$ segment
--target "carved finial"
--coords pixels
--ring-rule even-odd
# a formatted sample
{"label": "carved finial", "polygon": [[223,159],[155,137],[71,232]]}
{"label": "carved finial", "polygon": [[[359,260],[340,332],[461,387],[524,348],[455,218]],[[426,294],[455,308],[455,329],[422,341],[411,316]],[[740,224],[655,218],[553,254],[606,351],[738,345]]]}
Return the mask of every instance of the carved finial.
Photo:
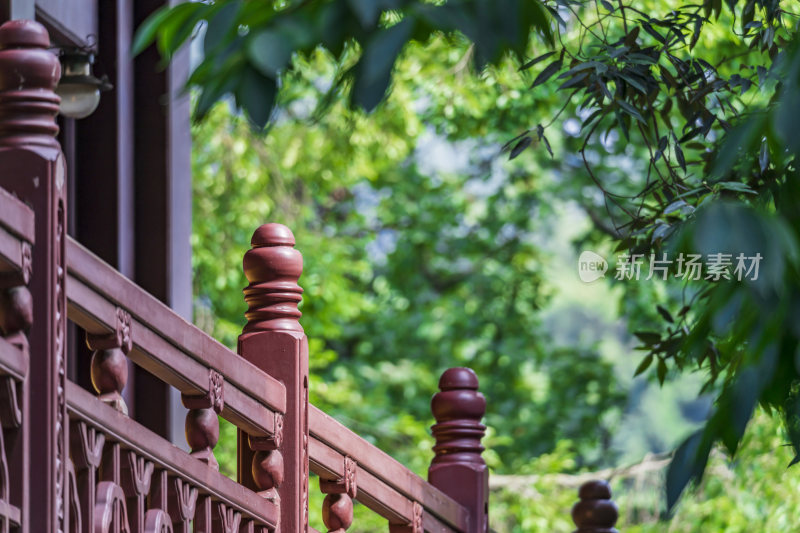
{"label": "carved finial", "polygon": [[28,20],[11,20],[0,26],[0,145],[35,144],[58,147],[55,137],[59,131],[55,119],[59,109],[60,98],[53,91],[59,81],[61,72],[60,62],[54,53],[47,50],[50,46],[49,34],[41,24]]}
{"label": "carved finial", "polygon": [[295,242],[293,234],[286,226],[272,223],[260,226],[255,232],[251,240],[251,248],[244,256],[243,266],[249,285],[243,291],[249,309],[245,314],[248,320],[244,333],[255,331],[275,330],[304,331],[298,320],[302,313],[296,308],[301,300],[302,289],[297,283],[302,272],[303,262],[301,253],[293,248]]}
{"label": "carved finial", "polygon": [[574,533],[618,533],[614,527],[618,517],[618,510],[616,505],[611,499],[612,494],[609,485],[604,481],[595,480],[584,483],[579,490],[580,501],[575,504],[572,510],[572,518],[577,527]]}
{"label": "carved finial", "polygon": [[431,404],[433,415],[437,422],[431,429],[437,442],[434,448],[435,456],[432,463],[474,463],[485,464],[481,454],[484,449],[480,442],[487,428],[481,423],[486,407],[485,397],[478,391],[478,378],[474,371],[468,368],[451,368],[443,373],[439,382],[440,392],[434,395]]}

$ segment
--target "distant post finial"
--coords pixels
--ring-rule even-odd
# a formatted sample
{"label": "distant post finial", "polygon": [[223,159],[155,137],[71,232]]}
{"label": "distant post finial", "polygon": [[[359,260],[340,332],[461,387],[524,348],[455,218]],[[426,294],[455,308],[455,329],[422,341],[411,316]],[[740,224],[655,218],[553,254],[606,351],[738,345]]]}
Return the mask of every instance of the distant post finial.
{"label": "distant post finial", "polygon": [[481,443],[486,427],[480,422],[486,410],[486,400],[478,390],[478,378],[474,371],[468,368],[450,368],[443,373],[439,382],[440,391],[434,395],[431,404],[432,412],[437,423],[431,429],[437,444],[432,448],[435,453],[428,475],[430,482],[470,510],[470,532],[481,533],[488,531],[488,469],[481,454],[485,450]]}
{"label": "distant post finial", "polygon": [[302,255],[294,248],[295,240],[290,229],[280,224],[270,223],[261,226],[255,231],[251,241],[251,249],[245,253],[243,262],[244,272],[250,284],[243,291],[248,310],[245,314],[248,322],[244,329],[245,334],[255,331],[304,331],[298,320],[302,314],[298,309],[303,290],[298,284],[303,265]]}
{"label": "distant post finial", "polygon": [[572,507],[572,518],[577,527],[574,533],[619,533],[614,527],[618,518],[618,510],[616,504],[611,500],[612,494],[607,482],[599,480],[594,480],[584,483],[579,490],[579,501]]}

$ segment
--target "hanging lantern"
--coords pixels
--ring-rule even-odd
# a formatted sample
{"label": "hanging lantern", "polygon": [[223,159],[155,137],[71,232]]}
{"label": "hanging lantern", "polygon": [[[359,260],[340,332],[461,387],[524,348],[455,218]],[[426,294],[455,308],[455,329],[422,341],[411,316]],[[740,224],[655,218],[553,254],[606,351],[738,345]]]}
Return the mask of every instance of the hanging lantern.
{"label": "hanging lantern", "polygon": [[79,49],[62,50],[60,57],[62,69],[62,74],[58,85],[55,91],[61,98],[60,109],[60,114],[67,117],[79,119],[89,116],[98,107],[101,91],[107,91],[113,88],[105,75],[99,79],[92,74],[92,66],[94,62],[94,53]]}

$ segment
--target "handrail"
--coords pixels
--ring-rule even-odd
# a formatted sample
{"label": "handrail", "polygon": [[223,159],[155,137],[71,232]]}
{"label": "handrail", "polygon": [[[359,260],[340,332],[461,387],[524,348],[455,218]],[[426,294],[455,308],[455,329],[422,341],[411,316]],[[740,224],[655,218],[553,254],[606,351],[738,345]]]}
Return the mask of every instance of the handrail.
{"label": "handrail", "polygon": [[91,334],[103,335],[114,331],[117,318],[117,308],[123,309],[131,314],[131,335],[133,347],[128,355],[136,363],[185,394],[191,396],[201,396],[209,392],[209,368],[221,374],[224,380],[224,404],[222,416],[250,434],[257,436],[271,436],[275,432],[274,412],[283,413],[286,407],[285,386],[246,361],[179,316],[173,311],[70,238],[67,243],[67,276],[68,317]]}
{"label": "handrail", "polygon": [[21,272],[25,276],[24,270],[30,267],[30,246],[34,241],[34,213],[30,208],[18,199],[0,187],[0,276],[9,271]]}
{"label": "handrail", "polygon": [[26,352],[15,346],[2,337],[0,337],[0,375],[4,375],[11,376],[17,380],[21,381],[25,379],[28,373],[29,367],[29,360]]}
{"label": "handrail", "polygon": [[34,239],[35,219],[33,210],[6,190],[0,187],[0,211],[1,217],[0,223],[17,235],[17,237],[30,243],[35,243]]}
{"label": "handrail", "polygon": [[232,507],[240,509],[252,518],[274,527],[278,521],[278,507],[275,503],[264,498],[205,465],[171,443],[142,426],[131,424],[128,417],[120,413],[74,383],[68,381],[66,393],[68,410],[73,418],[86,422],[99,429],[113,441],[122,444],[125,448],[133,450],[143,458],[202,488],[216,499]]}
{"label": "handrail", "polygon": [[311,470],[324,479],[335,479],[344,477],[344,458],[348,457],[357,463],[357,500],[393,523],[411,522],[413,517],[413,503],[417,501],[423,508],[423,525],[426,531],[468,531],[467,521],[468,513],[463,506],[412,472],[396,460],[349,429],[313,405],[309,405],[309,429],[311,436],[309,447]]}

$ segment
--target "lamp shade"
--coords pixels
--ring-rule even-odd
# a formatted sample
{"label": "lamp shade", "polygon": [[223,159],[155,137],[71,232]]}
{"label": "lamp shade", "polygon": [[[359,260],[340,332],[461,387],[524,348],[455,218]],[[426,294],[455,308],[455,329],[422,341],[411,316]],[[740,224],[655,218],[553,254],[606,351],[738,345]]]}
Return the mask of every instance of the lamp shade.
{"label": "lamp shade", "polygon": [[55,91],[61,97],[60,112],[63,116],[78,119],[85,118],[95,111],[100,101],[100,92],[110,87],[107,83],[93,76],[91,70],[91,66],[93,62],[93,54],[81,52],[70,52],[61,54],[62,76]]}

